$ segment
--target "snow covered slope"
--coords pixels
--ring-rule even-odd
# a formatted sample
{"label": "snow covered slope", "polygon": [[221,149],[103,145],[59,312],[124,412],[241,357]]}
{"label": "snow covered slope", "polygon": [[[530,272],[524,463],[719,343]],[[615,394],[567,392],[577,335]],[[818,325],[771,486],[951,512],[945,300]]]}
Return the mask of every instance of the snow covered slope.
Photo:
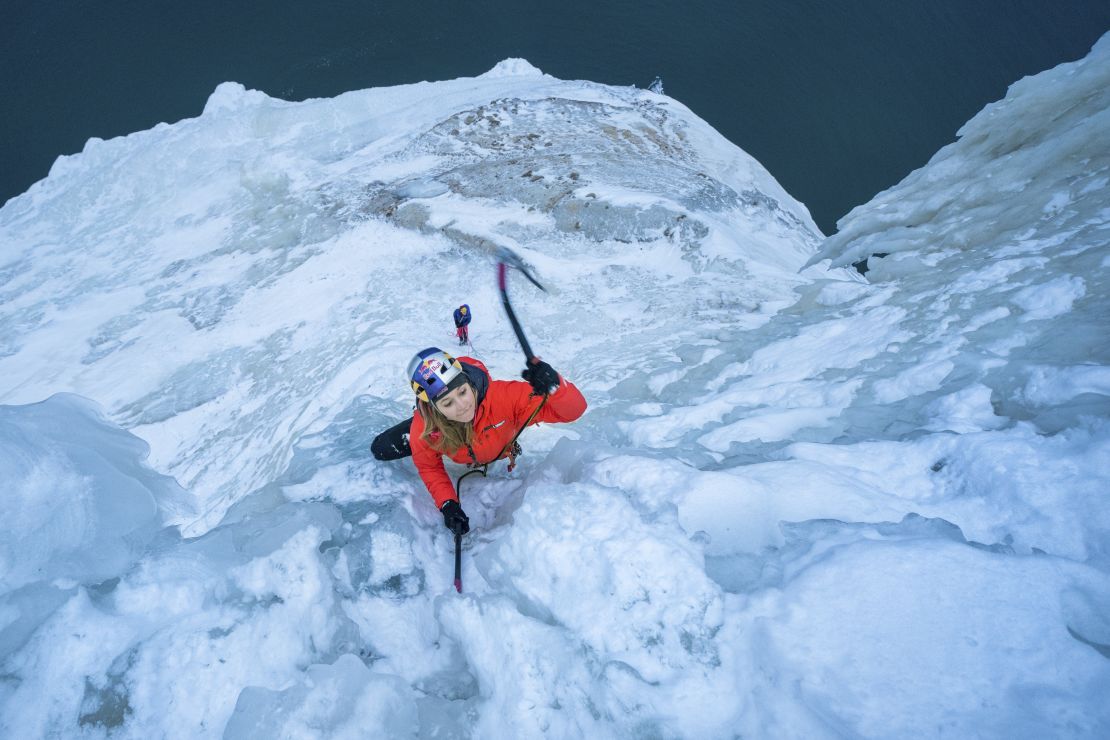
{"label": "snow covered slope", "polygon": [[[50,177],[4,208],[4,337],[0,355],[4,402],[27,403],[64,389],[89,397],[151,444],[153,467],[173,475],[193,493],[203,514],[200,530],[215,523],[233,501],[277,478],[289,464],[295,441],[326,424],[369,385],[372,397],[397,401],[379,410],[394,415],[404,410],[402,369],[415,348],[444,340],[445,318],[461,302],[470,302],[488,328],[478,346],[490,354],[512,345],[499,320],[484,237],[518,247],[565,292],[558,302],[538,303],[531,317],[540,347],[575,330],[585,357],[619,350],[610,340],[615,331],[695,335],[723,312],[768,314],[765,303],[786,300],[792,278],[767,279],[796,270],[820,237],[806,212],[756,163],[675,102],[644,91],[553,80],[519,60],[504,63],[480,78],[349,93],[338,98],[291,104],[227,83],[215,92],[201,117],[107,142],[92,140],[81,155],[59,159]],[[561,365],[569,371],[605,370],[564,354]],[[732,287],[758,270],[771,273],[738,292]]]}
{"label": "snow covered slope", "polygon": [[[198,118],[88,146],[0,212],[0,474],[13,482],[0,531],[0,720],[1,734],[165,737],[735,737],[1103,735],[1110,731],[1110,555],[1107,302],[1110,40],[1085,59],[1019,82],[922,170],[851,214],[828,241],[768,172],[674,100],[646,91],[556,80],[515,59],[477,78],[373,90],[293,104],[225,83]],[[462,501],[475,527],[464,554],[464,596],[451,589],[452,543],[410,463],[376,464],[365,451],[374,434],[412,410],[402,368],[415,349],[453,341],[449,312],[464,301],[474,308],[473,350],[501,378],[519,373],[521,356],[499,306],[489,250],[499,243],[521,252],[553,291],[544,295],[518,279],[511,292],[535,348],[584,391],[591,408],[577,424],[529,430],[519,469],[465,485]],[[869,257],[867,279],[845,266]]]}

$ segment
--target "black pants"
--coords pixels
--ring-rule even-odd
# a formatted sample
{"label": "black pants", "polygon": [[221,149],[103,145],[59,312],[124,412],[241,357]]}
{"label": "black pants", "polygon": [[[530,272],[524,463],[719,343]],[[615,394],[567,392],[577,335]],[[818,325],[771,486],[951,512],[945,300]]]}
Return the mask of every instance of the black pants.
{"label": "black pants", "polygon": [[382,461],[396,460],[411,456],[412,452],[409,443],[409,436],[412,419],[411,417],[400,422],[377,436],[371,444],[370,449],[376,459]]}

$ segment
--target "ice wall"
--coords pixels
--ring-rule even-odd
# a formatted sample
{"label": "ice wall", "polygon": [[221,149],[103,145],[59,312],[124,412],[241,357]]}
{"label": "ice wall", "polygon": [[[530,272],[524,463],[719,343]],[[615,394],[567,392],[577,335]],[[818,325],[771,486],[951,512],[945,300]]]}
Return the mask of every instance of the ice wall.
{"label": "ice wall", "polygon": [[[488,276],[490,239],[516,246],[542,267],[562,272],[562,303],[538,304],[536,334],[570,332],[582,314],[608,311],[606,296],[634,291],[641,300],[610,311],[609,325],[636,334],[643,305],[674,321],[662,331],[686,331],[721,308],[757,318],[785,294],[772,280],[754,279],[738,294],[736,278],[764,269],[786,282],[820,238],[807,213],[764,169],[677,102],[650,92],[555,80],[521,61],[472,79],[352,92],[333,99],[286,103],[228,82],[215,91],[202,116],[109,141],[91,140],[81,154],[58,159],[49,177],[0,211],[5,252],[0,267],[0,401],[28,404],[63,389],[97,400],[119,422],[149,442],[154,467],[176,477],[198,500],[194,534],[214,525],[235,501],[283,475],[299,437],[316,432],[366,389],[403,407],[394,378],[417,344],[435,342],[443,333],[443,311],[468,301],[493,323],[500,310]],[[490,331],[486,352],[510,346]],[[606,284],[598,302],[592,294],[599,274]],[[581,338],[603,352],[601,337]],[[423,291],[408,289],[417,275]]]}
{"label": "ice wall", "polygon": [[[824,245],[807,215],[761,167],[673,100],[650,92],[555,80],[517,59],[475,79],[398,87],[291,105],[230,84],[219,87],[200,118],[89,146],[0,212],[5,248],[0,265],[0,464],[20,485],[0,531],[0,735],[109,737],[734,737],[1105,736],[1110,730],[1110,551],[1107,344],[1105,140],[1107,40],[1086,59],[1018,83],[924,169],[851,215]],[[469,481],[461,495],[474,527],[463,554],[463,596],[451,589],[452,540],[409,464],[378,465],[365,451],[373,435],[412,410],[402,371],[414,348],[451,341],[450,310],[465,301],[474,309],[473,350],[501,378],[520,371],[520,351],[501,314],[488,252],[493,243],[512,245],[536,267],[551,294],[513,280],[510,290],[534,347],[584,390],[591,408],[579,423],[528,430],[518,470]],[[846,266],[868,256],[866,277]]]}

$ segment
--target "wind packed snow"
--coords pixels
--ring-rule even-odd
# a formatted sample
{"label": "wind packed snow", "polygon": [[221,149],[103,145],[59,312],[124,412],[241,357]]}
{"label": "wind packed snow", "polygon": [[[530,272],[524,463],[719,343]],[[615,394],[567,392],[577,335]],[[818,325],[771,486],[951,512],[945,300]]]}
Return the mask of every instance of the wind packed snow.
{"label": "wind packed snow", "polygon": [[[829,239],[763,167],[663,92],[556,80],[522,60],[506,60],[481,77],[367,90],[293,104],[226,82],[196,118],[84,147],[0,214],[0,735],[6,737],[263,738],[286,737],[1105,737],[1110,735],[1110,290],[1110,36],[1084,59],[1017,82],[918,172],[848,215]],[[492,249],[515,248],[550,289],[544,294],[513,273],[509,291],[534,348],[583,391],[591,406],[580,422],[529,429],[517,470],[464,481],[461,500],[474,526],[463,551],[463,595],[452,589],[453,541],[409,460],[379,464],[367,452],[372,437],[413,410],[403,367],[418,348],[453,345],[452,309],[471,305],[473,353],[503,379],[518,375],[523,357],[499,304]]]}

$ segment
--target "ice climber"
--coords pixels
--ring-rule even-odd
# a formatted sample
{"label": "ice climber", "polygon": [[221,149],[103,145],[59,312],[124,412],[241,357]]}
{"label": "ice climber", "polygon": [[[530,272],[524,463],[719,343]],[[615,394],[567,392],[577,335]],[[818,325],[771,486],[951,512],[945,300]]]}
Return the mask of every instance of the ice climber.
{"label": "ice climber", "polygon": [[443,457],[475,468],[508,457],[511,470],[520,449],[515,439],[525,427],[542,422],[572,422],[583,414],[587,405],[581,392],[547,363],[535,357],[521,375],[526,381],[493,380],[484,363],[469,357],[456,358],[438,348],[430,347],[416,354],[409,364],[408,377],[416,397],[415,415],[377,436],[371,445],[371,450],[377,460],[395,460],[411,455],[421,478],[443,516],[445,526],[458,536],[469,532],[469,522],[445,468]]}
{"label": "ice climber", "polygon": [[453,312],[453,317],[456,328],[456,335],[459,340],[459,345],[464,345],[469,342],[468,329],[472,316],[469,306],[467,304],[463,304]]}

